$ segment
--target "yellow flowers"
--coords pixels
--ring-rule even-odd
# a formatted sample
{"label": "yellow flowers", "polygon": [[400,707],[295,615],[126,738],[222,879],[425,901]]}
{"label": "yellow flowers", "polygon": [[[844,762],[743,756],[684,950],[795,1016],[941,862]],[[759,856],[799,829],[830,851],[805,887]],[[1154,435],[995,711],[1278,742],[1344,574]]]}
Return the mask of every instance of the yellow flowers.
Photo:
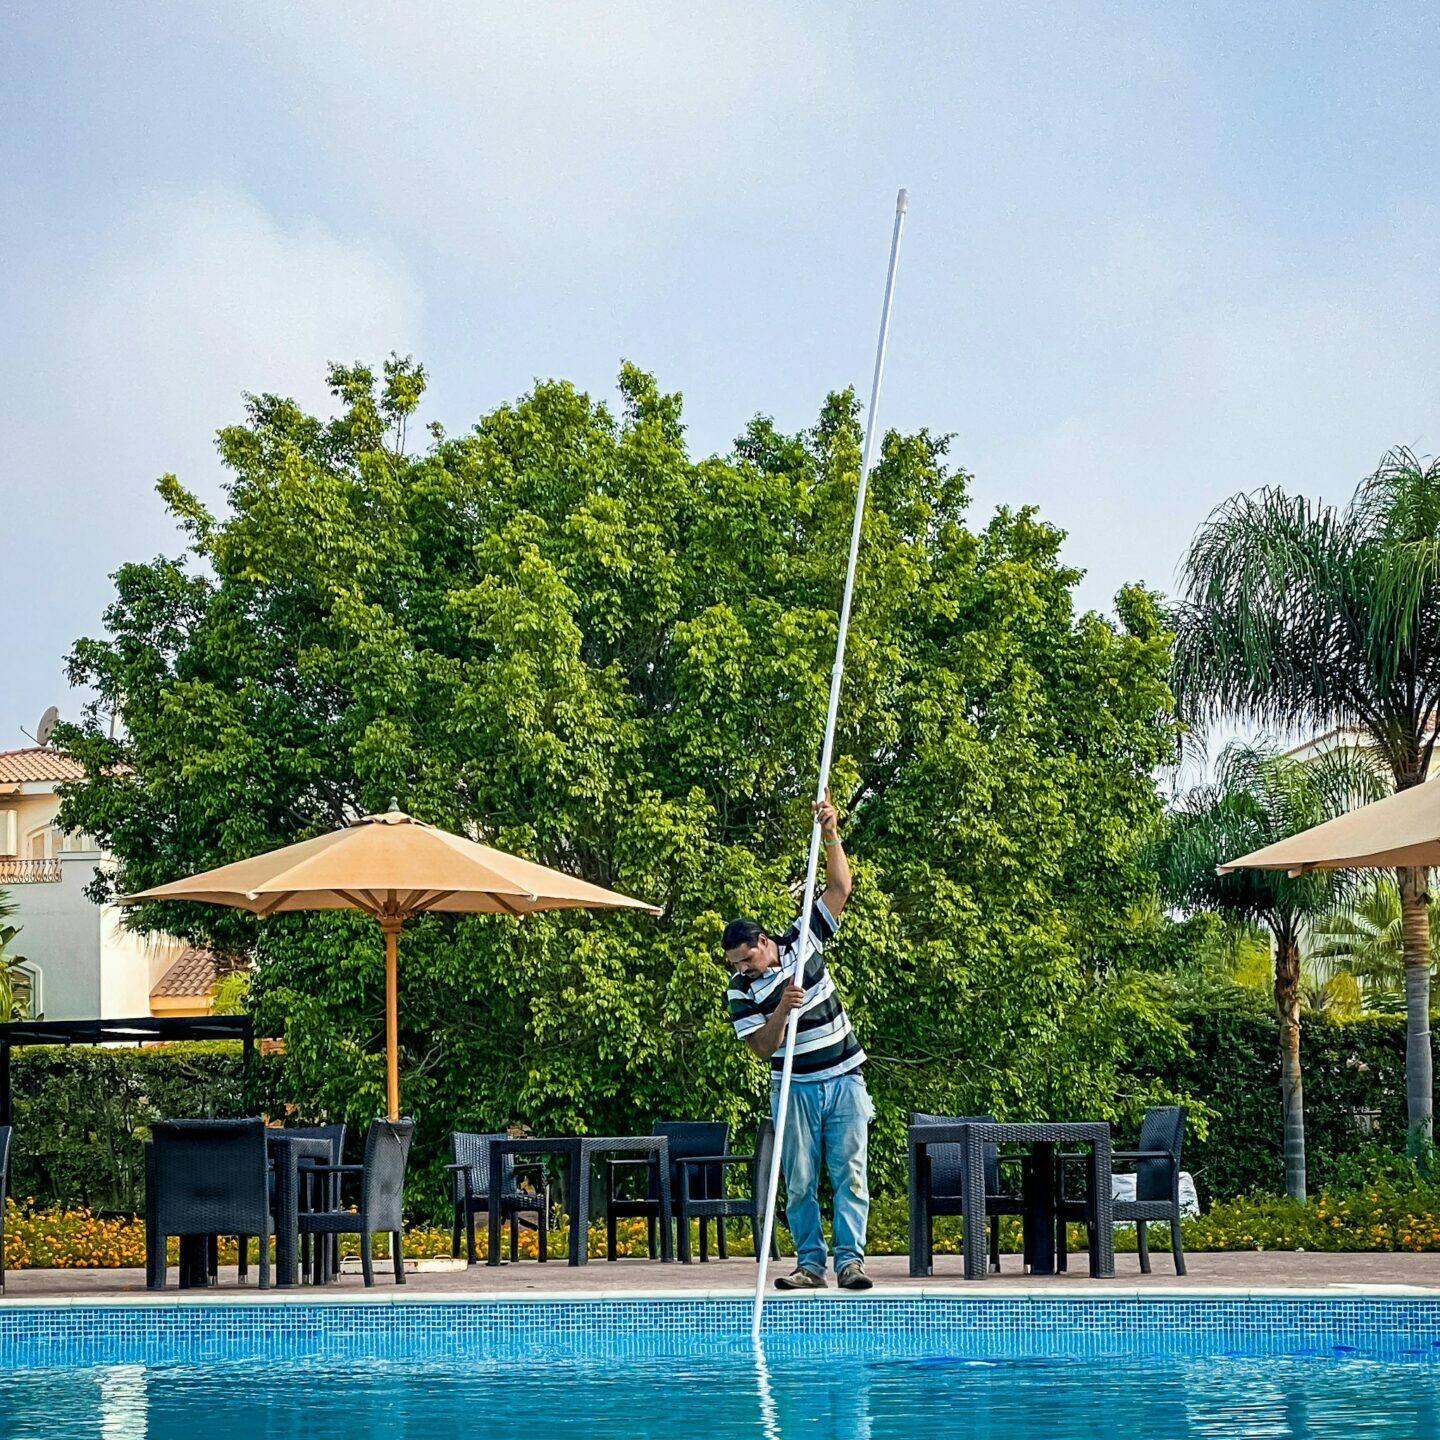
{"label": "yellow flowers", "polygon": [[36,1211],[28,1203],[23,1209],[12,1200],[6,1200],[5,1255],[7,1268],[86,1268],[139,1267],[145,1264],[144,1222],[133,1219],[103,1219],[84,1209]]}
{"label": "yellow flowers", "polygon": [[1359,1190],[1340,1194],[1324,1193],[1308,1204],[1277,1197],[1253,1196],[1215,1204],[1206,1216],[1184,1222],[1185,1242],[1188,1249],[1211,1250],[1254,1248],[1349,1252],[1428,1251],[1440,1249],[1440,1192],[1431,1186],[1408,1187],[1381,1180]]}
{"label": "yellow flowers", "polygon": [[[1263,1194],[1216,1203],[1206,1215],[1184,1221],[1185,1247],[1193,1251],[1258,1250],[1351,1251],[1440,1251],[1440,1191],[1432,1187],[1404,1188],[1383,1182],[1353,1193],[1321,1195],[1309,1204]],[[9,1269],[143,1267],[145,1260],[144,1224],[141,1217],[103,1218],[83,1209],[41,1209],[6,1201],[5,1252]],[[870,1250],[876,1255],[905,1253],[907,1225],[904,1196],[877,1196],[871,1213]],[[415,1259],[451,1255],[451,1233],[448,1227],[418,1227],[406,1232],[405,1253]],[[617,1223],[617,1254],[636,1259],[648,1255],[646,1221],[629,1217]],[[935,1224],[935,1252],[954,1255],[962,1248],[959,1217],[942,1217]],[[754,1254],[747,1225],[735,1224],[730,1228],[730,1253],[738,1257]],[[1021,1229],[1018,1217],[1003,1217],[1001,1245],[1008,1254],[1020,1250]],[[547,1235],[549,1258],[563,1261],[568,1253],[568,1231],[556,1228]],[[606,1254],[604,1222],[588,1228],[588,1254],[595,1259]],[[539,1240],[534,1230],[524,1229],[519,1234],[518,1253],[526,1261],[537,1258]],[[1116,1231],[1116,1250],[1133,1252],[1137,1243],[1133,1227]],[[220,1264],[233,1265],[237,1258],[234,1238],[220,1241]],[[1151,1228],[1151,1247],[1168,1246],[1168,1228],[1159,1223]],[[487,1255],[487,1226],[482,1216],[475,1229],[479,1256]],[[1080,1252],[1085,1241],[1082,1226],[1071,1226],[1070,1248]],[[358,1253],[358,1236],[340,1239],[343,1254]],[[389,1254],[382,1236],[376,1243],[377,1258]],[[698,1256],[698,1228],[692,1226],[692,1249]],[[502,1234],[503,1253],[509,1254],[508,1225]],[[788,1237],[782,1230],[779,1241],[788,1251]]]}
{"label": "yellow flowers", "polygon": [[[32,1202],[18,1203],[6,1200],[5,1231],[6,1268],[142,1268],[146,1254],[143,1217],[103,1218],[86,1209],[35,1209]],[[451,1255],[452,1236],[448,1228],[418,1227],[406,1232],[405,1253],[414,1259]],[[645,1221],[625,1220],[617,1224],[617,1254],[643,1257],[648,1253]],[[556,1229],[548,1234],[548,1257],[562,1261],[568,1255],[568,1233]],[[534,1230],[521,1229],[517,1248],[521,1259],[537,1259],[539,1240]],[[587,1252],[594,1258],[605,1254],[605,1231],[602,1223],[590,1227]],[[234,1265],[238,1257],[234,1237],[222,1237],[219,1247],[219,1264]],[[482,1259],[487,1253],[488,1229],[482,1216],[476,1228],[477,1250]],[[341,1236],[341,1254],[358,1254],[358,1236]],[[386,1237],[377,1237],[376,1257],[389,1258]],[[178,1242],[170,1241],[170,1262],[178,1263]],[[508,1225],[501,1238],[505,1255],[509,1255]],[[251,1241],[250,1255],[252,1263],[257,1259],[257,1242]]]}

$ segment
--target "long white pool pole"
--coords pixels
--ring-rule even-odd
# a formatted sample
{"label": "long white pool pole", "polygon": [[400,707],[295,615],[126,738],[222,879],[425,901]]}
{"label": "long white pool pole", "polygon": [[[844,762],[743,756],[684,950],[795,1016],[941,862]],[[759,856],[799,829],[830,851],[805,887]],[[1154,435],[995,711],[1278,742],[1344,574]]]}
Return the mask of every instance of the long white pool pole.
{"label": "long white pool pole", "polygon": [[[868,482],[875,443],[879,434],[878,409],[900,242],[907,205],[907,192],[902,188],[898,193],[876,355],[857,493],[816,793],[817,802],[826,799],[842,681],[846,645]],[[752,1322],[752,1340],[759,1344],[781,1164],[793,1068],[794,1051],[800,1010],[791,1010],[787,1026],[780,1091],[775,1121],[776,1135],[770,1172],[766,1180],[767,1193],[762,1234],[758,1241],[757,1280]],[[811,943],[811,926],[821,841],[819,821],[812,823],[800,924],[796,976],[801,984]]]}
{"label": "long white pool pole", "polygon": [[782,1440],[778,1410],[774,1397],[768,1365],[762,1347],[757,1344],[755,1348],[756,1371],[760,1405],[761,1426],[765,1440]]}

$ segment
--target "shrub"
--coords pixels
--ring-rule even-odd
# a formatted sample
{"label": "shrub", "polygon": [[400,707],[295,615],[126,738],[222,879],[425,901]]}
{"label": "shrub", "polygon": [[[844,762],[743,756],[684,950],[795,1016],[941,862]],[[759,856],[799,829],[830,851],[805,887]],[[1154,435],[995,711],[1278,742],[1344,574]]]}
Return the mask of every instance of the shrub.
{"label": "shrub", "polygon": [[[1203,1009],[1183,1010],[1179,1016],[1190,1040],[1190,1057],[1166,1063],[1162,1078],[1171,1089],[1192,1096],[1210,1111],[1205,1135],[1187,1132],[1185,1159],[1204,1201],[1283,1189],[1282,1121],[1276,1021],[1262,1003],[1246,1005],[1221,999]],[[1368,1157],[1405,1151],[1405,1024],[1402,1017],[1374,1016],[1346,1019],[1307,1014],[1301,1032],[1309,1190],[1354,1186]]]}
{"label": "shrub", "polygon": [[39,1046],[17,1050],[11,1060],[11,1077],[15,1129],[10,1164],[12,1193],[33,1196],[41,1206],[75,1206],[104,1214],[130,1215],[143,1210],[143,1145],[153,1121],[164,1118],[225,1117],[244,1114],[241,1048],[235,1042],[194,1042],[131,1049]]}

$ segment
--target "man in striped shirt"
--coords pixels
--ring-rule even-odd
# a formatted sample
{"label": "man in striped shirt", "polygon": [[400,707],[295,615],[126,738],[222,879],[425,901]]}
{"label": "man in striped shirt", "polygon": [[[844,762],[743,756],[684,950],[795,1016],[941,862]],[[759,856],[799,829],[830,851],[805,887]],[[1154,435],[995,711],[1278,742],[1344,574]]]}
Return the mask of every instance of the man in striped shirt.
{"label": "man in striped shirt", "polygon": [[770,935],[753,919],[731,920],[721,939],[732,977],[727,988],[727,1004],[737,1035],[772,1067],[771,1112],[777,1111],[787,1026],[791,1011],[799,1010],[787,1124],[781,1151],[787,1192],[786,1213],[796,1249],[797,1269],[774,1282],[782,1290],[825,1288],[826,1251],[818,1195],[821,1161],[827,1163],[834,1193],[835,1266],[840,1287],[869,1290],[872,1284],[863,1267],[869,1204],[867,1173],[868,1125],[874,1113],[861,1071],[866,1056],[856,1040],[822,955],[851,892],[850,868],[838,835],[838,814],[828,798],[816,807],[825,849],[826,886],[813,905],[810,943],[801,946],[798,918],[780,937]]}

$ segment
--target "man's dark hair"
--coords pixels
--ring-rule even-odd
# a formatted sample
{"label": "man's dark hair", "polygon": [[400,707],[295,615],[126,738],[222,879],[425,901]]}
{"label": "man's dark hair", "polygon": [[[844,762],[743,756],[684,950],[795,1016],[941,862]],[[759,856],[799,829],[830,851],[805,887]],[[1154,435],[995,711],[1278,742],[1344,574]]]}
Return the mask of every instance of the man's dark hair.
{"label": "man's dark hair", "polygon": [[746,918],[735,918],[726,924],[721,939],[722,949],[727,952],[738,947],[752,945],[766,933],[763,927],[755,920]]}

